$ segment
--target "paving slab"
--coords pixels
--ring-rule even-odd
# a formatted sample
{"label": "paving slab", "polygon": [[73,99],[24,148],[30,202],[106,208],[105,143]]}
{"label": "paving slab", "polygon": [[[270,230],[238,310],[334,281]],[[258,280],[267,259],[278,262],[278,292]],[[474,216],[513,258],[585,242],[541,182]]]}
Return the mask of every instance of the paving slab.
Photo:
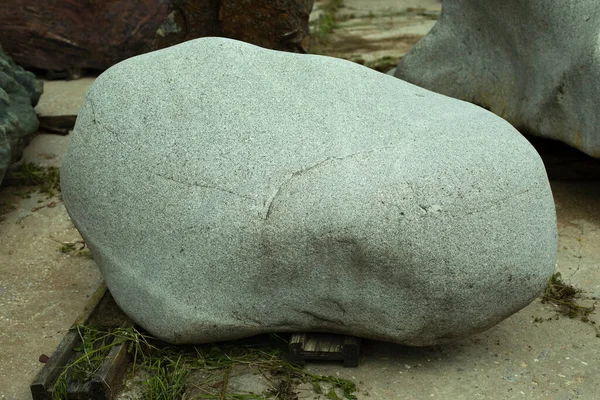
{"label": "paving slab", "polygon": [[38,361],[41,354],[51,355],[77,316],[83,309],[89,297],[102,280],[93,260],[84,256],[61,253],[62,244],[82,240],[73,226],[59,197],[41,194],[34,188],[2,187],[0,191],[0,203],[12,203],[15,209],[1,217],[0,228],[0,399],[30,399],[29,386],[42,364]]}
{"label": "paving slab", "polygon": [[[52,196],[39,192],[36,187],[0,187],[0,209],[14,209],[0,216],[0,399],[30,399],[29,386],[42,365],[39,360],[41,354],[51,355],[76,318],[83,310],[90,296],[101,282],[101,277],[92,259],[82,254],[62,253],[61,248],[64,244],[80,241],[81,237],[70,221],[59,194]],[[76,116],[93,77],[75,81],[56,81],[46,82],[45,90],[36,108],[37,112],[45,116]],[[60,167],[62,159],[68,145],[69,137],[52,134],[37,134],[25,149],[21,163],[29,162],[46,167]]]}
{"label": "paving slab", "polygon": [[[397,61],[402,56],[407,53],[420,38],[427,34],[436,22],[441,12],[441,2],[437,0],[400,0],[396,1],[384,0],[345,0],[342,7],[335,12],[336,20],[333,30],[322,43],[315,46],[315,52],[352,60],[363,60],[363,62],[372,62],[385,57],[390,57]],[[315,1],[314,12],[310,15],[313,22],[313,30],[323,12],[324,6],[328,0]]]}
{"label": "paving slab", "polygon": [[85,77],[83,78],[66,82],[61,80],[55,81],[44,81],[44,93],[41,97],[39,102],[35,108],[35,110],[38,115],[41,131],[45,130],[57,133],[65,134],[73,128],[78,113],[83,101],[84,96],[96,77]]}

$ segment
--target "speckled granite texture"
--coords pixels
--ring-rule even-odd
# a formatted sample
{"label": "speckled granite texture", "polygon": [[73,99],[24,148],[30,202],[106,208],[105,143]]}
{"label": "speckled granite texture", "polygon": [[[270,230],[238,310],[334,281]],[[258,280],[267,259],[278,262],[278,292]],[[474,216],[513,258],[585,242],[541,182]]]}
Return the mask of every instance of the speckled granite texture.
{"label": "speckled granite texture", "polygon": [[348,334],[412,345],[428,345],[453,340],[488,328],[530,303],[541,291],[554,270],[556,258],[556,229],[554,204],[544,167],[536,151],[506,121],[472,104],[445,97],[353,63],[327,57],[277,52],[226,39],[206,38],[127,60],[102,74],[87,93],[62,170],[62,192],[69,214],[88,244],[116,300],[126,313],[157,337],[176,343],[195,343],[233,339],[265,332],[324,331]]}

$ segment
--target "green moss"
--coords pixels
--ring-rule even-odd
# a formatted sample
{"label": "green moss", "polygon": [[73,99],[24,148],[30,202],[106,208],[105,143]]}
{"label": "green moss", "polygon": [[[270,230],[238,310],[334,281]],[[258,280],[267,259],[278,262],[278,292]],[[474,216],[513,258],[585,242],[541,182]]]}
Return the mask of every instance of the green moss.
{"label": "green moss", "polygon": [[87,258],[92,259],[92,256],[84,241],[82,240],[71,242],[58,242],[61,243],[59,250],[62,254],[75,255]]}
{"label": "green moss", "polygon": [[[578,318],[583,322],[589,323],[595,325],[595,322],[589,319],[589,315],[595,311],[595,303],[591,306],[585,306],[578,304],[577,300],[581,298],[582,290],[574,287],[566,283],[562,278],[560,272],[556,272],[550,279],[546,287],[542,297],[542,303],[546,303],[553,304],[560,315],[566,316],[572,319]],[[600,332],[596,326],[594,326],[596,331],[596,336],[600,338]],[[533,322],[542,322],[544,318],[536,318]]]}

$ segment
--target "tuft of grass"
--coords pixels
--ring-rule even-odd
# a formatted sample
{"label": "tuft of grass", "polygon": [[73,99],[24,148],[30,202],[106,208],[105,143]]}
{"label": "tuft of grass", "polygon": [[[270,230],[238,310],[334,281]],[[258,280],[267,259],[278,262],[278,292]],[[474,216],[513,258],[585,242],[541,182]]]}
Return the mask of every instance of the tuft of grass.
{"label": "tuft of grass", "polygon": [[143,400],[168,400],[180,398],[184,394],[186,380],[190,372],[182,359],[182,354],[172,357],[168,355],[148,359],[144,365],[153,375],[143,383],[146,388],[146,391],[143,396]]}
{"label": "tuft of grass", "polygon": [[371,61],[367,61],[360,56],[353,55],[347,60],[358,64],[363,65],[367,67],[383,73],[386,73],[398,65],[400,57],[385,56]]}
{"label": "tuft of grass", "polygon": [[[595,303],[591,306],[584,306],[576,302],[581,296],[582,290],[574,287],[566,283],[562,278],[560,272],[556,272],[550,279],[546,287],[542,297],[542,303],[548,303],[553,304],[556,308],[558,313],[571,319],[578,318],[583,322],[589,323],[595,326],[595,322],[589,319],[589,315],[595,311]],[[600,331],[594,326],[596,330],[596,336],[600,338]],[[541,322],[542,319],[536,318],[533,322]]]}
{"label": "tuft of grass", "polygon": [[564,282],[560,273],[561,272],[556,272],[550,279],[542,297],[542,303],[549,303],[554,304],[557,308],[559,313],[570,318],[573,318],[585,316],[586,317],[595,310],[595,306],[587,307],[577,304],[576,301],[582,291]]}
{"label": "tuft of grass", "polygon": [[64,243],[60,248],[60,252],[66,254],[77,251],[78,250],[76,247],[76,243],[72,242],[67,242],[69,243]]}
{"label": "tuft of grass", "polygon": [[84,325],[79,325],[73,329],[76,329],[81,339],[81,345],[75,348],[76,353],[75,360],[66,366],[55,382],[52,394],[52,400],[68,400],[68,395],[67,388],[70,382],[78,382],[82,383],[91,379],[96,375],[103,362],[106,358],[112,347],[125,343],[131,343],[134,347],[133,351],[136,356],[143,347],[141,343],[146,342],[146,337],[134,328],[129,328],[117,329],[111,332],[102,331],[92,327]]}
{"label": "tuft of grass", "polygon": [[[138,367],[143,369],[151,376],[143,383],[144,389],[143,400],[169,400],[186,398],[188,389],[187,380],[191,372],[198,371],[205,372],[216,378],[192,386],[203,393],[193,398],[206,399],[239,400],[254,400],[274,398],[284,400],[293,400],[298,398],[293,389],[299,382],[311,383],[315,389],[326,383],[331,388],[327,395],[329,399],[342,400],[336,393],[336,389],[342,391],[347,400],[356,400],[356,387],[353,382],[335,377],[312,374],[297,366],[287,362],[282,358],[280,349],[239,341],[198,346],[169,346],[137,330],[133,327],[104,331],[80,324],[77,328],[83,343],[76,349],[78,353],[74,361],[67,366],[55,383],[52,400],[67,400],[67,384],[73,380],[80,382],[93,378],[112,346],[128,343],[129,351],[133,356],[133,374]],[[263,394],[230,393],[228,389],[229,373],[234,366],[243,366],[260,371],[267,379],[271,388]],[[280,339],[277,335],[272,336],[276,339]]]}
{"label": "tuft of grass", "polygon": [[339,26],[336,21],[335,17],[329,14],[322,14],[316,21],[312,22],[310,27],[311,33],[311,54],[324,54],[326,49],[330,44],[330,39],[327,37]]}
{"label": "tuft of grass", "polygon": [[16,186],[39,186],[39,191],[46,194],[51,197],[57,194],[60,190],[60,170],[56,167],[44,167],[31,163],[24,163],[14,169],[9,171],[4,181],[7,185]]}
{"label": "tuft of grass", "polygon": [[320,41],[324,41],[326,36],[333,32],[338,26],[334,15],[328,14],[324,14],[319,17],[314,25],[314,29],[313,30],[312,35],[316,40]]}

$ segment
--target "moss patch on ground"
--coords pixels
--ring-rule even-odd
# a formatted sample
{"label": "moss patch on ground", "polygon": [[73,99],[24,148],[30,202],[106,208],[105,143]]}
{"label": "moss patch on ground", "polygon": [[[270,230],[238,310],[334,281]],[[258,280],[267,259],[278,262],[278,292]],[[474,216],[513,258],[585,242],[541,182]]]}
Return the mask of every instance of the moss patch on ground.
{"label": "moss patch on ground", "polygon": [[[596,336],[600,338],[600,332],[595,322],[588,317],[595,311],[596,298],[584,298],[583,291],[569,284],[564,281],[560,272],[556,272],[550,279],[546,287],[541,300],[543,304],[551,304],[555,306],[558,314],[573,319],[578,318],[583,322],[591,324],[596,329]],[[595,302],[590,306],[585,306],[580,303],[581,300],[590,300]],[[544,318],[535,318],[533,322],[543,322]]]}
{"label": "moss patch on ground", "polygon": [[50,197],[54,196],[60,192],[60,169],[56,167],[47,167],[41,166],[31,163],[23,163],[17,167],[8,171],[3,181],[3,185],[10,186],[24,187],[37,186],[40,192],[46,194]]}

